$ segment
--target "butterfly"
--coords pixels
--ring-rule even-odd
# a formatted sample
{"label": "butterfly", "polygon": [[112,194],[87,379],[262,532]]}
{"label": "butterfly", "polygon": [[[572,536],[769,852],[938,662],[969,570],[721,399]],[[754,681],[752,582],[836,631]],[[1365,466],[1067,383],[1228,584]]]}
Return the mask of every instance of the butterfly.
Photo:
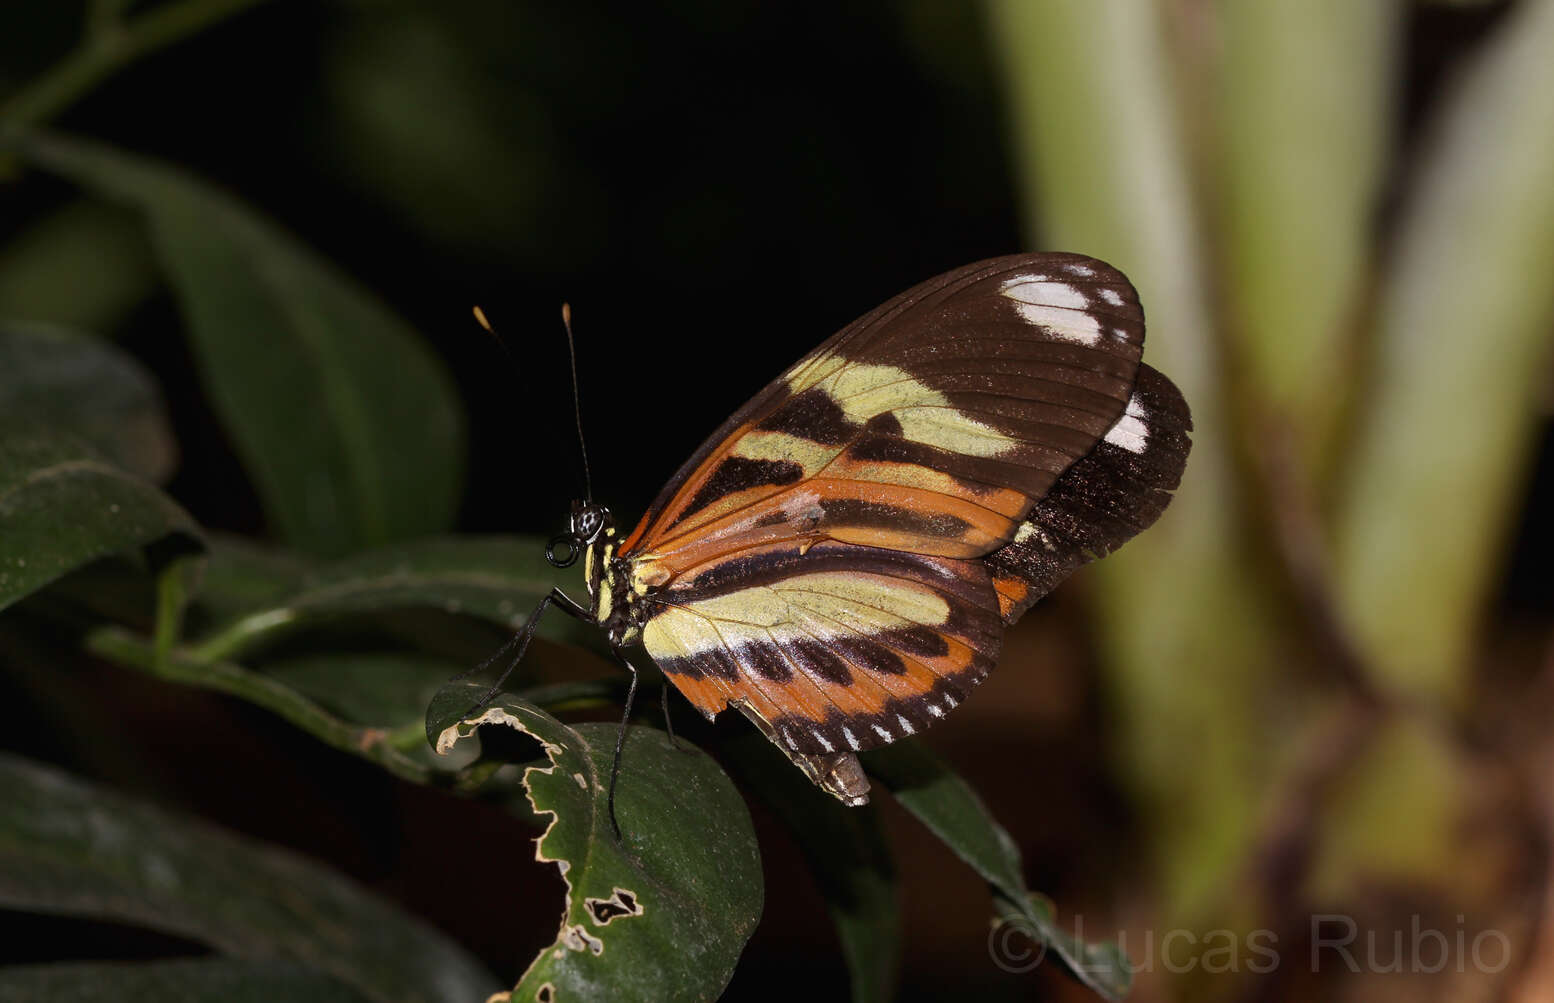
{"label": "butterfly", "polygon": [[633,676],[627,714],[638,676],[623,650],[639,643],[677,690],[709,720],[730,707],[744,714],[820,788],[851,806],[866,803],[870,786],[856,754],[924,731],[965,700],[996,663],[1005,629],[1074,569],[1115,549],[1159,518],[1180,480],[1189,450],[1190,410],[1171,380],[1141,362],[1145,320],[1135,289],[1116,268],[1076,253],[1034,253],[980,261],[921,283],[855,321],[794,364],[725,421],[676,472],[632,530],[621,533],[608,509],[588,498],[573,503],[569,528],[546,549],[552,564],[565,567],[582,555],[589,602],[579,604],[557,588],[543,600],[522,634],[523,648],[548,603],[599,626]]}

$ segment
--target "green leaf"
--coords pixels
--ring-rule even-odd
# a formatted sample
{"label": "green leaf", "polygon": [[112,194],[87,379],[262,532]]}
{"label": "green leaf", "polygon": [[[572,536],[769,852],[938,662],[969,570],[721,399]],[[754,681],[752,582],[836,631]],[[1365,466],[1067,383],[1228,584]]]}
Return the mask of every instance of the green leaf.
{"label": "green leaf", "polygon": [[[498,646],[486,621],[511,630],[551,585],[541,543],[522,538],[490,537],[435,538],[381,548],[323,566],[231,537],[216,536],[191,621],[205,623],[190,642],[177,643],[179,614],[188,580],[171,566],[163,578],[155,643],[119,629],[96,629],[87,636],[87,647],[96,655],[167,680],[224,692],[270,710],[326,744],[364,758],[413,783],[437,783],[462,767],[432,755],[425,741],[424,716],[431,696],[451,677],[459,675]],[[531,698],[546,704],[591,705],[618,700],[618,681],[571,681],[536,688]],[[542,624],[542,633],[555,638],[583,637],[596,644],[598,632],[557,613]],[[321,629],[298,644],[292,634],[309,626]]]}
{"label": "green leaf", "polygon": [[[543,559],[543,543],[534,538],[499,536],[435,537],[382,547],[335,562],[302,570],[289,582],[290,569],[275,561],[266,561],[251,548],[218,548],[214,580],[206,586],[220,590],[217,604],[228,618],[201,633],[196,651],[201,658],[232,658],[271,643],[302,627],[353,613],[421,608],[485,619],[509,629],[517,629],[555,582],[555,572]],[[541,634],[558,639],[594,640],[598,632],[557,613],[542,621]],[[246,607],[237,594],[246,590],[256,601]]]}
{"label": "green leaf", "polygon": [[60,1000],[111,999],[119,1003],[268,1003],[281,999],[301,1003],[361,1003],[370,999],[333,977],[286,962],[211,958],[145,962],[80,962],[0,968],[0,1003],[55,1003]]}
{"label": "green leaf", "polygon": [[7,907],[141,924],[206,943],[234,957],[291,961],[335,977],[376,1001],[482,1000],[494,987],[491,975],[459,947],[420,920],[404,914],[338,874],[288,852],[215,829],[15,757],[0,755],[0,903]]}
{"label": "green leaf", "polygon": [[899,802],[990,884],[995,892],[995,904],[1002,921],[1016,923],[1017,932],[1051,948],[1082,983],[1112,1000],[1126,997],[1132,981],[1131,967],[1120,947],[1114,943],[1088,944],[1067,933],[1055,922],[1050,903],[1026,889],[1018,848],[1005,830],[996,822],[972,789],[946,766],[915,742],[900,742],[863,755],[867,771],[886,785]]}
{"label": "green leaf", "polygon": [[457,511],[464,454],[463,418],[456,393],[442,364],[403,321],[338,269],[235,199],[173,168],[93,143],[35,136],[23,141],[24,153],[39,164],[145,212],[154,242],[182,306],[209,397],[236,445],[276,530],[296,547],[327,555],[449,528]]}
{"label": "green leaf", "polygon": [[304,695],[343,720],[389,727],[415,725],[413,747],[427,750],[421,727],[426,709],[437,692],[465,666],[417,653],[373,652],[348,652],[301,655],[264,664],[263,675]]}
{"label": "green leaf", "polygon": [[185,512],[153,486],[101,458],[83,442],[22,421],[0,432],[0,610],[67,573],[100,557],[164,542],[176,553],[199,546],[200,530]]}
{"label": "green leaf", "polygon": [[1056,918],[1051,902],[1037,893],[1029,893],[1022,898],[1012,899],[1002,894],[995,894],[994,902],[998,923],[990,937],[990,949],[1003,969],[1016,972],[1029,971],[1042,961],[1050,948],[1086,986],[1108,999],[1121,1001],[1131,990],[1132,972],[1130,962],[1119,945],[1113,942],[1089,944],[1063,928]]}
{"label": "green leaf", "polygon": [[209,556],[195,604],[201,622],[205,624],[229,622],[251,613],[280,603],[289,595],[299,590],[305,577],[314,566],[313,562],[294,552],[278,547],[262,545],[248,538],[222,533],[210,533],[208,537]]}
{"label": "green leaf", "polygon": [[809,782],[773,744],[751,730],[724,744],[719,752],[744,788],[763,800],[784,824],[804,856],[838,932],[851,977],[850,999],[855,1003],[893,999],[900,954],[900,914],[897,877],[876,805],[847,807]]}
{"label": "green leaf", "polygon": [[638,726],[629,731],[617,791],[617,810],[623,836],[616,841],[606,804],[617,727],[591,723],[569,728],[531,704],[504,694],[469,722],[460,719],[482,692],[480,686],[454,685],[440,693],[427,714],[427,735],[443,753],[482,724],[503,724],[539,739],[552,765],[525,769],[524,781],[533,810],[553,816],[536,849],[536,860],[557,862],[568,888],[558,940],[539,954],[512,992],[511,999],[535,1000],[546,985],[553,1000],[712,1000],[718,997],[758,919],[763,901],[762,873],[752,825],[741,796],[713,760],[697,750],[673,748],[662,732]]}
{"label": "green leaf", "polygon": [[33,424],[75,434],[122,468],[150,481],[166,481],[176,464],[176,447],[155,380],[135,359],[103,339],[48,325],[10,321],[0,323],[0,415],[31,420]]}
{"label": "green leaf", "polygon": [[82,198],[43,218],[0,246],[0,315],[57,324],[70,328],[112,334],[132,311],[151,296],[161,284],[143,226],[135,214],[122,208]]}
{"label": "green leaf", "polygon": [[[100,657],[175,682],[230,694],[273,712],[328,745],[364,758],[413,783],[430,783],[436,779],[422,739],[423,723],[390,722],[389,727],[345,721],[292,685],[296,679],[273,678],[230,661],[198,659],[180,647],[162,651],[153,642],[122,628],[105,624],[88,632],[84,639],[87,650]],[[309,668],[314,674],[329,671],[320,665]]]}

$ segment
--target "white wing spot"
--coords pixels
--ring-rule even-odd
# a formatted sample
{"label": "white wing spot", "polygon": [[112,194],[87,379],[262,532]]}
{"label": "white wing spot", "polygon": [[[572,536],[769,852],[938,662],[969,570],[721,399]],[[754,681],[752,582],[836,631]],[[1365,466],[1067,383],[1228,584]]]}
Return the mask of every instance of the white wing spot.
{"label": "white wing spot", "polygon": [[850,748],[854,750],[860,749],[860,744],[858,740],[848,728],[844,726],[842,729],[842,736]]}
{"label": "white wing spot", "polygon": [[1118,291],[1112,288],[1102,288],[1099,294],[1104,301],[1109,304],[1115,306],[1120,306],[1123,302],[1123,297]]}
{"label": "white wing spot", "polygon": [[914,733],[915,729],[909,720],[898,714],[896,718],[898,724],[904,733],[909,735]]}
{"label": "white wing spot", "polygon": [[951,708],[955,707],[959,701],[954,695],[946,693],[944,696],[944,700],[947,706]]}
{"label": "white wing spot", "polygon": [[1045,530],[1032,522],[1026,522],[1021,524],[1015,535],[1013,542],[1017,544],[1024,544],[1036,539],[1046,549],[1052,552],[1056,549],[1050,537]]}
{"label": "white wing spot", "polygon": [[1147,446],[1149,429],[1144,420],[1147,416],[1144,408],[1138,397],[1134,396],[1130,399],[1123,415],[1106,434],[1105,441],[1111,444],[1137,454],[1143,453]]}
{"label": "white wing spot", "polygon": [[944,710],[940,705],[931,703],[926,705],[928,712],[933,716],[940,719],[944,714]]}
{"label": "white wing spot", "polygon": [[893,736],[888,730],[877,724],[873,724],[872,727],[875,732],[883,739],[887,741],[891,740]]}
{"label": "white wing spot", "polygon": [[1127,341],[1129,337],[1128,332],[1121,328],[1113,328],[1111,331],[1111,335],[1119,341]]}
{"label": "white wing spot", "polygon": [[834,745],[817,729],[813,729],[813,736],[826,753],[830,753],[834,751]]}
{"label": "white wing spot", "polygon": [[1064,266],[1069,273],[1082,277],[1090,277],[1094,275],[1095,271],[1091,266],[1081,263],[1070,263]]}
{"label": "white wing spot", "polygon": [[1014,302],[1016,311],[1025,322],[1044,329],[1053,336],[1059,339],[1092,346],[1100,342],[1102,331],[1099,321],[1090,313],[1090,300],[1083,291],[1065,283],[1042,281],[1037,276],[1021,275],[1004,280],[1000,293]]}

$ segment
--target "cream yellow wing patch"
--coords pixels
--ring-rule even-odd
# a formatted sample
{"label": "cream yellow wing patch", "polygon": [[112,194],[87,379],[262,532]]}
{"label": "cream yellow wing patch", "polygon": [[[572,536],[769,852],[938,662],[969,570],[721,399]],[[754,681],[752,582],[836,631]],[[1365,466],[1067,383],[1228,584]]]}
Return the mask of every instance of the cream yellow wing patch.
{"label": "cream yellow wing patch", "polygon": [[744,702],[772,727],[791,751],[813,755],[870,748],[920,730],[960,701],[992,664],[1001,638],[996,594],[980,564],[828,542],[802,553],[792,548],[772,548],[741,560],[736,582],[714,572],[648,595],[654,611],[643,629],[642,641],[657,664],[702,712],[712,717],[731,702]]}
{"label": "cream yellow wing patch", "polygon": [[882,415],[890,414],[899,425],[902,438],[937,448],[983,457],[996,457],[1019,446],[1018,440],[956,409],[948,397],[899,367],[851,361],[839,354],[800,365],[785,378],[795,395],[815,387],[838,406],[847,419],[861,426]]}

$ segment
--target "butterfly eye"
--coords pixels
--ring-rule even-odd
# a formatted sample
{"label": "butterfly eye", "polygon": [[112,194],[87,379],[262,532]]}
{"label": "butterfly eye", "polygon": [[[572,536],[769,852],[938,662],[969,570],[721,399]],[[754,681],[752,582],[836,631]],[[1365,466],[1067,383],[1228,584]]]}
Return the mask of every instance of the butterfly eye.
{"label": "butterfly eye", "polygon": [[593,543],[605,529],[609,522],[609,512],[603,506],[585,505],[575,508],[571,521],[571,535],[581,547]]}

